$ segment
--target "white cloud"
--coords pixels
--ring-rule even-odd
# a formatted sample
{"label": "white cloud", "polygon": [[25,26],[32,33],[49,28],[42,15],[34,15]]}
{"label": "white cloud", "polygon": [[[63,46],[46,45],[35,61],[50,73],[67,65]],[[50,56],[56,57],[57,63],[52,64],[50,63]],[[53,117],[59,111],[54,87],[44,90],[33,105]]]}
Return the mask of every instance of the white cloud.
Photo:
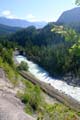
{"label": "white cloud", "polygon": [[8,10],[4,10],[6,11],[2,11],[2,15],[3,15],[7,16],[11,14],[12,13]]}
{"label": "white cloud", "polygon": [[17,18],[15,15],[14,16],[10,10],[3,10],[5,11],[1,11],[3,12],[1,13],[3,17],[12,18],[10,19]]}
{"label": "white cloud", "polygon": [[39,21],[34,15],[30,14],[28,14],[26,18],[27,20],[32,22]]}

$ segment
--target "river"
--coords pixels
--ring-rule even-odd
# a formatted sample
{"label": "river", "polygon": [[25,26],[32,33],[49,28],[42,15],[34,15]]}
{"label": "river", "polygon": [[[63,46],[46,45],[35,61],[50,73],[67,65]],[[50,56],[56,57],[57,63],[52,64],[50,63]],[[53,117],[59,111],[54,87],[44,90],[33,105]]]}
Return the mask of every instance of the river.
{"label": "river", "polygon": [[23,61],[27,62],[27,63],[29,67],[29,72],[35,76],[35,77],[41,81],[43,81],[49,84],[51,84],[51,86],[53,86],[61,92],[62,92],[72,97],[78,101],[80,102],[80,87],[76,87],[68,85],[67,83],[61,80],[55,79],[49,76],[48,72],[47,72],[42,68],[33,62],[28,60],[27,58],[21,55],[17,55],[19,56],[15,56],[15,60],[16,59],[18,63],[22,63],[20,62]]}

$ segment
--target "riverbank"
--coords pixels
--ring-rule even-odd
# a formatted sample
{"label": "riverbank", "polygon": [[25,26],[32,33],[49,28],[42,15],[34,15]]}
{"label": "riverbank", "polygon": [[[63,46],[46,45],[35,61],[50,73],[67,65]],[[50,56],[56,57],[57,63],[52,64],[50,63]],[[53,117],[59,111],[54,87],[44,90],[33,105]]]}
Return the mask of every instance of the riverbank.
{"label": "riverbank", "polygon": [[39,80],[46,83],[51,85],[52,86],[56,89],[62,92],[63,93],[67,94],[67,95],[72,97],[74,99],[80,102],[80,87],[75,87],[71,85],[69,85],[65,82],[62,80],[57,79],[50,77],[47,71],[46,71],[38,65],[33,62],[29,60],[25,57],[20,55],[19,55],[15,57],[17,58],[16,59],[18,63],[18,64],[22,62],[20,61],[23,61],[27,63],[29,68],[29,70],[28,68],[29,72]]}
{"label": "riverbank", "polygon": [[47,84],[37,79],[32,75],[30,74],[32,73],[21,71],[20,74],[25,78],[32,82],[32,83],[40,86],[43,91],[44,91],[51,96],[55,98],[59,101],[63,103],[69,107],[79,112],[80,112],[80,103],[74,99],[70,96],[69,96],[64,93],[63,93],[56,89],[52,86],[49,84]]}

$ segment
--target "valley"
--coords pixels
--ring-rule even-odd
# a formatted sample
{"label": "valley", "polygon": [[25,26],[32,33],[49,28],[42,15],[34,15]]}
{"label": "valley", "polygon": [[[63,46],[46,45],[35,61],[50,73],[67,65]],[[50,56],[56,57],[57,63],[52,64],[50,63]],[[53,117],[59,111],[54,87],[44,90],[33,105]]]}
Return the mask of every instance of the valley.
{"label": "valley", "polygon": [[[80,18],[79,14],[80,8],[80,7],[79,7],[63,12],[62,14],[56,22],[31,22],[26,20],[14,18],[10,18],[0,17],[0,120],[80,120],[80,24],[79,26]],[[30,18],[31,17],[35,18],[31,14]],[[6,12],[9,13],[9,11]]]}

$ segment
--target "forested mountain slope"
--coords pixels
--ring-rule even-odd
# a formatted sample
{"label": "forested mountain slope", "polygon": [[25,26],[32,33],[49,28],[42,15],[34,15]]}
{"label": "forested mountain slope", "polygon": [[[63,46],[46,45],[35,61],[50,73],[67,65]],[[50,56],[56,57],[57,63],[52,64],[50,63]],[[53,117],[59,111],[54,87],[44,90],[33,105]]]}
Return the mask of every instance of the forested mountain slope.
{"label": "forested mountain slope", "polygon": [[11,27],[6,25],[0,24],[0,35],[7,34],[14,33],[21,29],[22,28],[15,27]]}
{"label": "forested mountain slope", "polygon": [[72,78],[72,79],[71,79],[67,81],[70,83],[70,82],[75,84],[78,85],[80,85],[80,81],[78,78],[77,80],[73,80],[73,75],[74,76],[79,76],[79,69],[80,65],[79,62],[80,58],[79,47],[79,34],[77,33],[73,30],[66,27],[60,26],[56,26],[55,24],[51,23],[48,24],[48,25],[41,29],[38,29],[38,30],[34,27],[33,26],[29,27],[26,29],[20,31],[10,36],[9,39],[11,41],[16,42],[20,45],[22,50],[25,51],[26,55],[27,55],[28,59],[30,59],[36,62],[43,67],[53,76],[58,78],[61,77],[65,76],[67,74],[71,74]]}
{"label": "forested mountain slope", "polygon": [[10,41],[11,40],[15,42],[18,42],[18,44],[23,46],[26,45],[24,46],[32,44],[33,45],[42,46],[46,46],[60,43],[64,43],[64,40],[62,36],[58,34],[50,32],[52,31],[50,30],[54,27],[56,26],[52,23],[49,24],[42,29],[38,29],[38,30],[33,26],[27,28],[17,32],[10,37]]}

